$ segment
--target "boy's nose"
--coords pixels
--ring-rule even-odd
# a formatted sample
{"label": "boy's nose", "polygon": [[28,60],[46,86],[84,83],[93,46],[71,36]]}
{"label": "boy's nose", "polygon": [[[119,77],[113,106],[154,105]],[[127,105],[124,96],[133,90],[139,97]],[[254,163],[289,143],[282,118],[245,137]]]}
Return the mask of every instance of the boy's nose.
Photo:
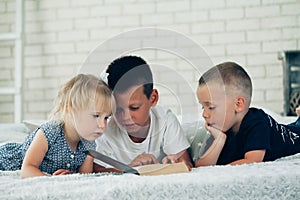
{"label": "boy's nose", "polygon": [[207,110],[206,112],[205,108],[202,113],[202,117],[205,119],[209,118],[209,114]]}
{"label": "boy's nose", "polygon": [[125,120],[131,119],[130,111],[127,109],[123,111],[122,115],[122,119]]}

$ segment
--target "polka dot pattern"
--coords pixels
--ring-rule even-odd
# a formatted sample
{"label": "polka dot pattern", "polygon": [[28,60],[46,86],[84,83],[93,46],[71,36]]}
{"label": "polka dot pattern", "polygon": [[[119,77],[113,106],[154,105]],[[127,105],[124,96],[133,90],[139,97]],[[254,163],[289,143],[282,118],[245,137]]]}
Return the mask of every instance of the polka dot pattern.
{"label": "polka dot pattern", "polygon": [[[65,139],[64,134],[63,127],[62,123],[54,121],[44,123],[39,127],[44,133],[46,137],[48,144],[48,151],[45,156],[44,159],[39,167],[41,171],[51,174],[59,169],[67,169],[76,173],[78,169],[82,164],[86,157],[88,149],[95,149],[96,145],[95,142],[90,142],[83,139],[79,142],[78,146],[76,151],[71,150],[68,145]],[[23,144],[9,143],[1,147],[0,148],[0,170],[17,170],[21,168],[21,162],[37,131],[36,130],[26,138]]]}

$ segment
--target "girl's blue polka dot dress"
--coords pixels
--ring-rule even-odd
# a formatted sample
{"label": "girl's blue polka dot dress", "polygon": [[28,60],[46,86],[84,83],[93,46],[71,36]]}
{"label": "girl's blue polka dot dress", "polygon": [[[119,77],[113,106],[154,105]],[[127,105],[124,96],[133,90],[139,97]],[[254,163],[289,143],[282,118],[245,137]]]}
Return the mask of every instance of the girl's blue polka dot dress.
{"label": "girl's blue polka dot dress", "polygon": [[[95,149],[96,145],[94,141],[92,142],[82,139],[79,143],[76,151],[71,150],[68,145],[64,136],[63,123],[55,121],[50,121],[41,125],[40,128],[44,133],[46,137],[48,144],[48,150],[39,168],[43,172],[50,174],[52,174],[59,169],[66,169],[77,173],[78,168],[81,166],[87,155],[87,149]],[[34,131],[34,132],[27,136],[23,144],[17,143],[8,143],[0,147],[0,170],[7,171],[20,170],[25,154],[35,135],[38,129]]]}

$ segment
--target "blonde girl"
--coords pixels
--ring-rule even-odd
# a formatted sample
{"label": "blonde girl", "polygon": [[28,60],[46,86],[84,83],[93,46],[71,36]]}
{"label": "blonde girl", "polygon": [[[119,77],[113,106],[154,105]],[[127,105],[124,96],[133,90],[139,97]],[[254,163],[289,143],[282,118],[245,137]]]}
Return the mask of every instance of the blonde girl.
{"label": "blonde girl", "polygon": [[35,131],[26,138],[23,144],[9,143],[0,148],[0,170],[16,170],[21,169],[21,178],[36,176],[42,176],[47,174],[60,175],[74,173],[91,173],[93,170],[93,158],[87,154],[87,149],[95,148],[95,139],[103,134],[107,124],[107,121],[111,114],[112,110],[112,100],[111,91],[103,81],[92,75],[79,74],[68,81],[60,90],[56,99],[54,107],[50,115],[50,120],[44,123]]}

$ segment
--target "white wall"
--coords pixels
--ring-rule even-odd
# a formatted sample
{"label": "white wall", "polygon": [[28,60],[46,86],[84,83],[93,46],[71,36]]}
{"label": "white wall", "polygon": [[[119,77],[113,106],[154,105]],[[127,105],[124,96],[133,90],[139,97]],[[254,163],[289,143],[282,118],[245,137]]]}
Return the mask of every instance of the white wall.
{"label": "white wall", "polygon": [[[212,0],[208,1],[190,0],[173,1],[163,0],[156,1],[148,0],[139,1],[107,0],[25,0],[25,23],[24,112],[24,119],[46,119],[59,86],[69,78],[77,73],[80,67],[91,51],[103,42],[119,34],[139,28],[154,27],[170,31],[197,43],[196,47],[202,47],[214,64],[227,60],[235,61],[244,66],[253,79],[254,89],[253,104],[263,106],[279,113],[283,111],[283,74],[282,63],[277,57],[279,51],[300,49],[300,0]],[[160,65],[166,72],[158,73],[156,79],[161,94],[160,103],[171,108],[178,114],[182,113],[182,108],[186,111],[193,110],[197,104],[193,93],[200,74],[188,62],[178,55],[163,51],[154,45],[154,49],[143,49],[131,51],[132,53],[141,55],[153,65]],[[13,43],[0,41],[0,86],[12,85],[13,80]],[[14,30],[14,0],[0,0],[0,32],[6,32]],[[13,98],[9,95],[0,96],[0,122],[13,122]],[[187,91],[186,87],[181,88],[182,84],[172,77],[169,72],[176,72],[184,77],[184,81],[191,83],[191,87]],[[175,43],[180,48],[184,48],[184,45],[173,42],[168,43],[169,37],[160,36],[160,42],[168,48],[174,48]],[[162,80],[168,80],[172,90],[159,86]],[[197,48],[190,50],[189,57],[197,59]],[[131,46],[130,41],[116,43],[116,47]],[[109,61],[104,59],[99,68],[99,73]],[[204,69],[210,66],[195,66]],[[105,58],[106,52],[101,51]],[[204,55],[200,52],[199,59]],[[178,107],[178,97],[181,104]]]}

